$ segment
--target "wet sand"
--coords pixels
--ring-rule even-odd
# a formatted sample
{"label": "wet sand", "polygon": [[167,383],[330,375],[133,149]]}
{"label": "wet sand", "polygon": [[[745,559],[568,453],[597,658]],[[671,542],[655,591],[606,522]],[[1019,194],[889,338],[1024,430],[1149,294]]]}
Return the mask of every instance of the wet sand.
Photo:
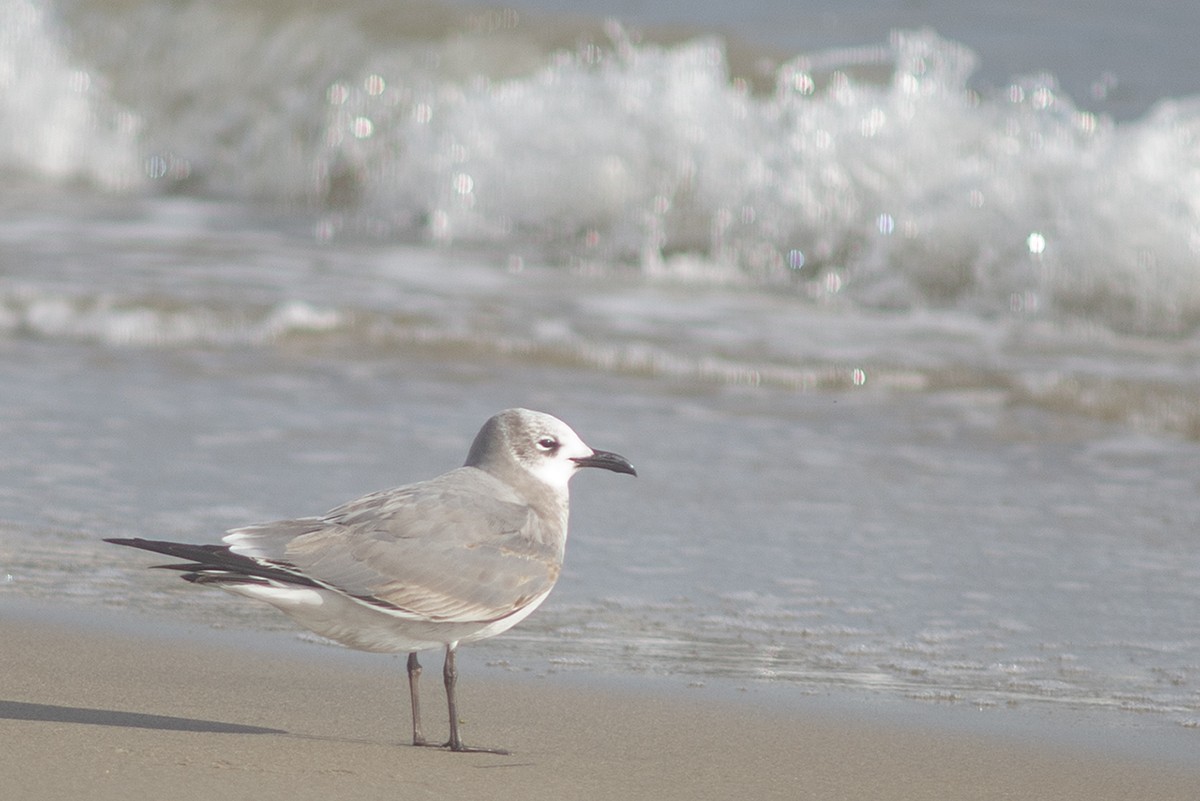
{"label": "wet sand", "polygon": [[[461,659],[460,691],[467,743],[511,748],[513,755],[459,754],[407,746],[408,718],[402,659],[354,654],[298,642],[285,646],[241,632],[177,629],[139,630],[137,620],[113,627],[96,626],[94,619],[72,621],[69,609],[42,615],[5,599],[0,601],[0,782],[5,797],[34,801],[65,798],[280,799],[614,799],[1090,799],[1194,799],[1200,796],[1200,768],[997,737],[815,714],[765,710],[762,705],[676,693],[581,689],[579,679],[499,677],[478,663]],[[428,734],[445,736],[438,656],[429,653],[423,685]]]}

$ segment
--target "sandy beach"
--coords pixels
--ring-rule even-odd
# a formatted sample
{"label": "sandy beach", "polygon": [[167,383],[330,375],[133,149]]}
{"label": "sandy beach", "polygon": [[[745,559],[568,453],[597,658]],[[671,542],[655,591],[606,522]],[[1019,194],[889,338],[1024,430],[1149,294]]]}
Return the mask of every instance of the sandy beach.
{"label": "sandy beach", "polygon": [[[460,682],[467,742],[511,748],[513,755],[457,754],[405,746],[408,723],[401,661],[299,643],[257,642],[252,634],[211,630],[139,629],[142,618],[107,628],[70,621],[68,609],[44,614],[21,604],[6,603],[0,626],[0,738],[0,780],[7,796],[31,801],[80,797],[103,799],[489,798],[498,799],[629,798],[680,799],[774,798],[855,799],[1195,799],[1200,791],[1200,770],[1028,743],[856,720],[766,712],[759,705],[640,692],[590,691],[555,677],[499,679],[473,664]],[[444,735],[436,656],[429,655],[424,686],[431,735]]]}

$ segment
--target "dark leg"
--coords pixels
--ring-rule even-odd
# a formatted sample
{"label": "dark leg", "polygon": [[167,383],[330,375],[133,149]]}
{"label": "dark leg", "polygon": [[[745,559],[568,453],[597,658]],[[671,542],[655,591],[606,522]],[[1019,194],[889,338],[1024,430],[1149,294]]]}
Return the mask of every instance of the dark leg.
{"label": "dark leg", "polygon": [[411,652],[408,657],[407,666],[410,694],[412,718],[412,729],[413,737],[412,741],[414,746],[425,746],[427,742],[423,734],[421,723],[419,692],[418,683],[422,669],[416,652]]}
{"label": "dark leg", "polygon": [[464,749],[458,730],[458,717],[456,697],[457,670],[456,663],[456,643],[447,644],[443,674],[449,714],[450,738],[447,744],[451,750],[459,751]]}
{"label": "dark leg", "polygon": [[446,746],[453,751],[466,752],[481,752],[503,754],[509,754],[507,750],[499,749],[467,747],[463,744],[458,731],[458,714],[456,696],[457,671],[456,664],[456,651],[457,643],[451,643],[447,645],[443,674],[448,706],[450,729],[450,739]]}

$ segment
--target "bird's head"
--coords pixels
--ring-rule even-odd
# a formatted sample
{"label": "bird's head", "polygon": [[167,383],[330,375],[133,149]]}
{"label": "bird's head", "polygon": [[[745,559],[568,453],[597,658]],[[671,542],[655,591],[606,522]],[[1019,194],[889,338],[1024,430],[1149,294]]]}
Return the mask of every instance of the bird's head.
{"label": "bird's head", "polygon": [[564,490],[572,476],[582,467],[594,467],[636,476],[636,471],[630,462],[618,454],[591,448],[564,422],[548,414],[524,409],[510,409],[499,413],[488,420],[477,434],[465,464],[486,470],[503,478],[505,471],[515,468],[524,470],[551,487]]}

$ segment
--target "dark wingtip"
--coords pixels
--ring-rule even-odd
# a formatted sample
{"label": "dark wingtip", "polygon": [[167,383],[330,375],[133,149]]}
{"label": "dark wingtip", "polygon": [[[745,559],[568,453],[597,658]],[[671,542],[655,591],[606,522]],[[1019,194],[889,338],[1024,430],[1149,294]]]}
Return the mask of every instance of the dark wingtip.
{"label": "dark wingtip", "polygon": [[193,544],[131,538],[104,538],[104,541],[167,555],[187,562],[152,566],[161,569],[179,571],[185,580],[195,583],[231,584],[242,583],[262,583],[265,579],[309,587],[316,587],[321,585],[286,564],[261,561],[232,552],[228,545],[208,544]]}

